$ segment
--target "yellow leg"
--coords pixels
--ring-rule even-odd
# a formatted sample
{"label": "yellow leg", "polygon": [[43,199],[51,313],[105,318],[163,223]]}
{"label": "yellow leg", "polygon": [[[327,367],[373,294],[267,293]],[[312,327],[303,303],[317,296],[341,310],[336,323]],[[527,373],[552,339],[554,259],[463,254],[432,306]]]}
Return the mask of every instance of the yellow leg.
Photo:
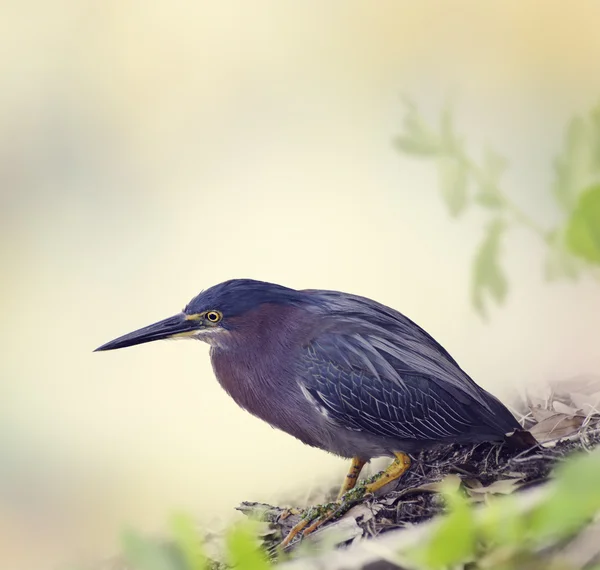
{"label": "yellow leg", "polygon": [[[354,488],[365,461],[355,457],[352,461],[350,469],[343,484],[337,501],[319,508],[320,512],[317,516],[311,516],[312,509],[307,513],[307,517],[294,526],[282,543],[281,547],[287,547],[300,532],[304,537],[311,533],[322,525],[343,512],[344,504],[342,497],[345,493]],[[402,452],[395,452],[395,458],[389,466],[361,491],[361,496],[365,493],[374,493],[386,485],[402,476],[410,467],[410,458]]]}
{"label": "yellow leg", "polygon": [[353,457],[350,468],[345,478],[337,497],[338,502],[346,492],[354,488],[362,469],[366,462],[358,457]]}
{"label": "yellow leg", "polygon": [[365,486],[365,493],[374,493],[386,485],[402,476],[409,468],[411,464],[410,459],[404,452],[396,452],[394,461],[372,482]]}

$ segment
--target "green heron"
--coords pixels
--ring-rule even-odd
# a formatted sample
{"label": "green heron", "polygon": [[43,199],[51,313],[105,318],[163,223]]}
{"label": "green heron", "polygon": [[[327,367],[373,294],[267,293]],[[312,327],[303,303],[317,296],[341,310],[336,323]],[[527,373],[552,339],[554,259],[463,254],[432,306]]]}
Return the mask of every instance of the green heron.
{"label": "green heron", "polygon": [[[226,392],[245,410],[307,444],[352,460],[351,467],[343,483],[338,500],[355,486],[363,466],[374,457],[389,456],[394,458],[390,466],[364,488],[364,493],[373,493],[402,475],[411,466],[408,454],[446,444],[500,441],[509,433],[521,428],[519,423],[501,402],[474,382],[442,346],[414,322],[399,312],[367,298],[335,291],[317,290],[297,290],[256,280],[234,279],[214,286],[200,293],[179,314],[118,338],[99,347],[98,351],[111,350],[162,339],[188,337],[208,342],[215,375]],[[285,539],[285,545],[302,530],[305,535],[331,517],[331,510],[316,521],[302,520]]]}

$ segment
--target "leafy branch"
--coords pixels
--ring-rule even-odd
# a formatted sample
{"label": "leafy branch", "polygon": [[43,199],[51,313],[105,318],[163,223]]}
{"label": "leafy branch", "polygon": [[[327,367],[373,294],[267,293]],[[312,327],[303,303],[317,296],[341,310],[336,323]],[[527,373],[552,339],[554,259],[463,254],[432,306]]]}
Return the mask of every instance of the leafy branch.
{"label": "leafy branch", "polygon": [[482,241],[475,254],[472,271],[472,304],[482,317],[487,317],[487,303],[490,299],[500,305],[505,301],[509,289],[507,277],[501,263],[502,243],[508,230],[519,226],[539,236],[547,250],[544,271],[545,278],[549,281],[564,279],[576,280],[584,272],[600,277],[600,137],[600,105],[583,117],[574,117],[567,127],[562,153],[554,160],[555,180],[549,191],[564,217],[555,228],[546,228],[518,205],[502,187],[502,177],[508,166],[507,159],[489,147],[484,148],[480,162],[467,153],[464,140],[456,130],[450,107],[446,106],[441,112],[437,128],[428,124],[413,102],[405,99],[406,109],[402,132],[394,141],[395,148],[403,154],[433,161],[437,169],[440,193],[451,216],[457,219],[471,207],[476,207],[485,212],[489,219]]}

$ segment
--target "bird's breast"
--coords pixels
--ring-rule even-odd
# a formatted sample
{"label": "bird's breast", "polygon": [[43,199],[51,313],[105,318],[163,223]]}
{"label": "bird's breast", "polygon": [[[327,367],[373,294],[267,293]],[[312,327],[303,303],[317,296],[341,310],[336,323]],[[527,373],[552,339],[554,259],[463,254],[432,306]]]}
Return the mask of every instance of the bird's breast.
{"label": "bird's breast", "polygon": [[271,374],[265,374],[258,362],[252,362],[248,359],[241,358],[233,354],[214,348],[211,352],[211,361],[216,378],[224,389],[239,406],[261,417],[267,411],[265,403],[268,393],[276,389],[276,382],[271,380]]}
{"label": "bird's breast", "polygon": [[229,351],[212,348],[211,359],[216,378],[224,389],[240,407],[273,426],[290,434],[307,444],[320,447],[321,419],[303,395],[293,372],[287,369],[281,359],[263,359],[245,358]]}

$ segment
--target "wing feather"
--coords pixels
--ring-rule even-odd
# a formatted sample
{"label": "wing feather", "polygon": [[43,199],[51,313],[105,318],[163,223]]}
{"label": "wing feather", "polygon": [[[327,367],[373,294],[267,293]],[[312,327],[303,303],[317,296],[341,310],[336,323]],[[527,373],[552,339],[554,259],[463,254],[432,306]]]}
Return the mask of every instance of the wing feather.
{"label": "wing feather", "polygon": [[510,426],[499,427],[486,419],[492,416],[467,391],[456,397],[454,385],[441,383],[433,374],[438,370],[430,365],[419,369],[415,362],[405,363],[403,349],[398,349],[387,339],[354,333],[347,335],[329,332],[322,334],[303,350],[299,372],[300,383],[314,401],[325,410],[329,418],[348,429],[399,439],[436,440],[461,440],[473,433],[473,437],[499,435],[510,430]]}

